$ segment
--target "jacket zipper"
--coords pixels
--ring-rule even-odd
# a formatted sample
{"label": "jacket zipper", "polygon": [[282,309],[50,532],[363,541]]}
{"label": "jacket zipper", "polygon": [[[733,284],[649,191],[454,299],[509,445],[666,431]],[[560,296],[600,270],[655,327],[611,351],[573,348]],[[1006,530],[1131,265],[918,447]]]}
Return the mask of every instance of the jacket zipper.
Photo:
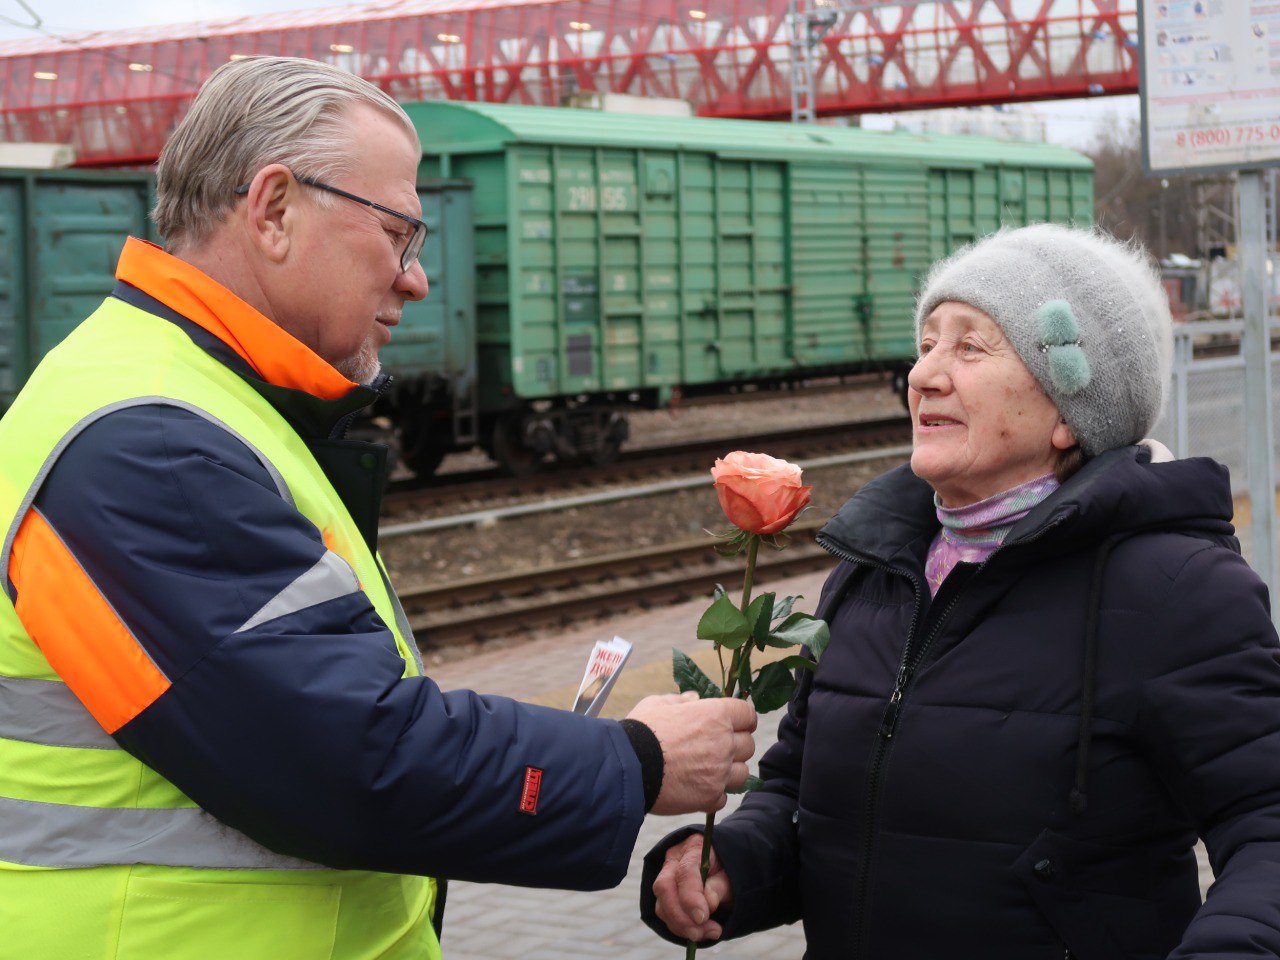
{"label": "jacket zipper", "polygon": [[[935,621],[927,637],[913,658],[913,645],[921,608],[922,586],[920,580],[908,571],[841,550],[829,541],[819,538],[819,544],[830,553],[848,562],[884,570],[888,573],[905,577],[913,584],[915,603],[906,641],[890,698],[881,721],[878,740],[868,773],[868,784],[863,816],[864,838],[856,883],[852,943],[854,960],[863,957],[867,917],[866,903],[871,879],[871,861],[874,850],[875,824],[879,805],[880,775],[893,741],[905,698],[916,671],[959,599],[969,587],[967,581],[953,596]],[[1041,528],[1034,536],[1018,541],[1018,545],[1034,542],[1064,521],[1060,519]],[[995,550],[974,572],[975,577],[1004,546]],[[1068,949],[1065,960],[1072,960]]]}
{"label": "jacket zipper", "polygon": [[337,421],[331,429],[329,439],[334,440],[345,440],[350,429],[352,423],[361,410],[367,409],[386,395],[390,388],[394,378],[388,374],[381,374],[369,387],[375,391],[375,397],[363,406],[344,415]]}
{"label": "jacket zipper", "polygon": [[922,584],[916,576],[908,571],[852,554],[820,540],[820,545],[830,553],[850,563],[882,570],[894,575],[903,576],[912,583],[915,601],[905,646],[889,702],[882,717],[879,737],[869,768],[867,793],[864,804],[864,839],[855,887],[855,906],[852,942],[854,958],[861,957],[863,950],[862,941],[865,934],[865,906],[870,880],[870,861],[874,844],[874,821],[876,813],[880,771],[889,748],[905,689],[908,661],[921,610]]}

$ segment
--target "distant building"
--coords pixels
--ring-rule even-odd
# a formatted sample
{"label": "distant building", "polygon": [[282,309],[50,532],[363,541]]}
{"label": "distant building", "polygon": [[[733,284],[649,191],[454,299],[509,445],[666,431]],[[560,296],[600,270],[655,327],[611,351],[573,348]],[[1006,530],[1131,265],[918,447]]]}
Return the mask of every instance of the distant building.
{"label": "distant building", "polygon": [[76,161],[76,151],[71,145],[54,143],[0,143],[0,167],[49,169],[70,167]]}
{"label": "distant building", "polygon": [[578,91],[563,98],[562,106],[613,112],[668,116],[694,117],[694,109],[692,103],[686,100],[668,98],[636,96],[609,92],[593,91]]}
{"label": "distant building", "polygon": [[951,134],[983,136],[997,139],[1042,142],[1046,141],[1046,120],[1039,115],[1029,111],[1006,110],[985,106],[981,107],[897,113],[883,117],[893,121],[893,129],[933,134]]}

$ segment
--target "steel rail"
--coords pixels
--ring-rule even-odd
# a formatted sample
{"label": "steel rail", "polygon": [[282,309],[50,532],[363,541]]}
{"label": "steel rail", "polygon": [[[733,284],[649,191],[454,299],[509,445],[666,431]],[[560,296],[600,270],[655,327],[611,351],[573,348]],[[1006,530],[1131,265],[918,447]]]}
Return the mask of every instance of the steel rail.
{"label": "steel rail", "polygon": [[[561,626],[636,607],[663,604],[710,593],[721,582],[733,592],[741,586],[741,561],[720,557],[706,537],[654,548],[608,555],[503,576],[475,578],[450,584],[429,586],[400,593],[422,649],[542,628]],[[835,561],[812,540],[822,521],[796,523],[788,532],[796,542],[785,552],[762,551],[757,562],[756,583],[761,584],[832,565]]]}
{"label": "steel rail", "polygon": [[[395,483],[384,498],[384,510],[402,511],[427,500],[437,509],[444,502],[463,498],[496,500],[555,495],[557,491],[576,485],[598,488],[608,483],[635,478],[638,472],[672,471],[686,469],[733,449],[767,449],[775,456],[794,457],[820,444],[859,442],[863,444],[878,442],[882,436],[906,437],[909,421],[905,415],[868,420],[852,420],[810,427],[790,428],[755,434],[713,438],[625,451],[619,462],[603,468],[574,467],[555,469],[522,481],[499,475],[497,470],[462,474],[454,483],[446,483],[448,474],[427,485],[409,486]],[[386,524],[385,531],[401,524]]]}
{"label": "steel rail", "polygon": [[[484,525],[507,519],[646,497],[707,485],[709,481],[705,472],[693,476],[554,499],[485,509],[460,514],[387,525],[379,529],[380,540],[471,525]],[[908,455],[911,450],[910,444],[859,451],[799,461],[798,466],[808,470]]]}

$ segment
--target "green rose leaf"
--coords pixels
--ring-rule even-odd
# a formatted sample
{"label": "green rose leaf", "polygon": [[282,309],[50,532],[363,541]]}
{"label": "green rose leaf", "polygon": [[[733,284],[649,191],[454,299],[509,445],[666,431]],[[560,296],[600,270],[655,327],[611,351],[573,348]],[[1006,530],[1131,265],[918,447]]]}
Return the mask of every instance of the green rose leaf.
{"label": "green rose leaf", "polygon": [[699,639],[707,640],[733,650],[741,646],[749,637],[751,632],[747,619],[726,595],[719,598],[708,608],[699,621],[696,634]]}
{"label": "green rose leaf", "polygon": [[730,788],[725,791],[730,794],[741,794],[750,792],[759,789],[762,785],[762,781],[759,777],[753,776],[749,776],[743,786],[735,788]]}
{"label": "green rose leaf", "polygon": [[792,635],[793,627],[808,615],[801,613],[794,613],[789,615],[779,624],[771,629],[764,642],[764,646],[782,648],[801,645],[803,640]]}
{"label": "green rose leaf", "polygon": [[786,704],[794,691],[795,681],[791,668],[781,662],[773,662],[762,667],[756,677],[751,692],[751,699],[760,714],[768,713]]}
{"label": "green rose leaf", "polygon": [[818,625],[807,645],[814,660],[819,661],[822,657],[829,644],[830,638],[829,626],[825,620],[814,620]]}
{"label": "green rose leaf", "polygon": [[791,655],[779,661],[789,669],[807,669],[811,671],[816,671],[817,663],[813,660],[807,657],[800,655]]}
{"label": "green rose leaf", "polygon": [[802,645],[809,646],[817,660],[829,641],[829,630],[825,621],[817,619],[806,613],[794,613],[772,631],[770,646],[781,646]]}
{"label": "green rose leaf", "polygon": [[782,648],[800,645],[798,641],[792,640],[784,637],[780,637],[771,634],[767,636],[764,642],[764,646],[769,647]]}
{"label": "green rose leaf", "polygon": [[768,636],[772,619],[772,613],[775,594],[766,592],[752,600],[747,609],[745,616],[750,628],[752,638],[763,647],[763,638]]}
{"label": "green rose leaf", "polygon": [[719,686],[708,677],[689,656],[678,649],[673,648],[673,677],[680,692],[692,691],[697,693],[701,699],[720,698],[724,695]]}
{"label": "green rose leaf", "polygon": [[775,605],[772,614],[772,620],[775,622],[784,620],[791,615],[795,601],[802,598],[801,596],[787,596]]}

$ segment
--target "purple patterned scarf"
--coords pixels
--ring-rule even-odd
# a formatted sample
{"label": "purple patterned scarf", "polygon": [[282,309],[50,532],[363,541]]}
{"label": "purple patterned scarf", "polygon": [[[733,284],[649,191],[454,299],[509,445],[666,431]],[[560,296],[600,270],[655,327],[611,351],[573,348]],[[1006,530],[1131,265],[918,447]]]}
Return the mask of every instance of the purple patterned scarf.
{"label": "purple patterned scarf", "polygon": [[980,564],[994,552],[1014,525],[1060,486],[1053,474],[1048,474],[972,504],[952,509],[944,507],[935,494],[937,515],[942,527],[931,543],[926,560],[926,577],[932,597],[936,595],[941,584],[958,562]]}

